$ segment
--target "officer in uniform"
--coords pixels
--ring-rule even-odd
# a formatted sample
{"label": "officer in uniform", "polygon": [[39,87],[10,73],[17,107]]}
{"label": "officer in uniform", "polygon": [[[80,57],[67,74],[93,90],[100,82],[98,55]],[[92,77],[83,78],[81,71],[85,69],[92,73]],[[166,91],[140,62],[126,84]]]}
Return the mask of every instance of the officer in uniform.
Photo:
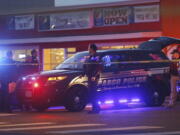
{"label": "officer in uniform", "polygon": [[86,58],[84,66],[84,72],[88,79],[88,85],[89,91],[90,101],[92,104],[92,110],[88,113],[99,113],[100,109],[100,107],[97,100],[97,85],[99,77],[100,68],[99,57],[96,52],[97,48],[95,44],[90,44],[88,48],[89,54],[90,55]]}
{"label": "officer in uniform", "polygon": [[0,99],[0,111],[3,112],[8,112],[8,113],[12,112],[11,107],[11,98],[13,94],[11,93],[13,93],[12,88],[12,86],[15,87],[14,85],[16,80],[17,80],[17,69],[15,63],[16,62],[12,59],[13,55],[12,51],[8,51],[6,54],[7,57],[1,62],[0,71],[0,80],[1,84]]}

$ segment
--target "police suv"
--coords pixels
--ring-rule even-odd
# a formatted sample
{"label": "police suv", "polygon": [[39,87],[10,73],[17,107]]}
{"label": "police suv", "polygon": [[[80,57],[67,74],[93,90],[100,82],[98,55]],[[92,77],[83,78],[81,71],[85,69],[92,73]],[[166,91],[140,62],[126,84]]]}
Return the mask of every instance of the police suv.
{"label": "police suv", "polygon": [[[177,39],[166,37],[161,37],[142,43],[139,48],[135,49],[120,50],[101,50],[97,52],[98,55],[101,61],[102,70],[99,77],[97,88],[99,94],[98,103],[101,104],[110,104],[119,105],[129,103],[133,103],[142,101],[146,103],[147,106],[154,106],[162,104],[166,96],[170,95],[170,85],[169,60],[160,50],[170,44],[176,43],[180,41]],[[19,80],[17,84],[17,88],[19,97],[22,103],[27,104],[25,103],[31,104],[33,108],[37,109],[38,111],[42,111],[46,110],[49,106],[65,106],[66,109],[70,111],[79,111],[83,110],[89,101],[87,81],[87,77],[83,75],[83,65],[86,58],[89,55],[88,52],[80,52],[69,58],[59,65],[53,70],[49,71],[45,71],[30,75],[24,77]]]}

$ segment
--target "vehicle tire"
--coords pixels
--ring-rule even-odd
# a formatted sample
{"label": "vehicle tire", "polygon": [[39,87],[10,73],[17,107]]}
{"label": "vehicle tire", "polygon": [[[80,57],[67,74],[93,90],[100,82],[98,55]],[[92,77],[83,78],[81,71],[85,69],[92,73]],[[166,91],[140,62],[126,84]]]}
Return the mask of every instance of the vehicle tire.
{"label": "vehicle tire", "polygon": [[75,112],[77,112],[82,111],[85,107],[87,103],[88,96],[88,92],[84,89],[81,87],[75,87],[71,88],[67,96],[65,107],[68,111]]}
{"label": "vehicle tire", "polygon": [[146,106],[150,107],[155,106],[161,106],[163,103],[165,99],[165,95],[163,91],[163,85],[162,83],[160,87],[158,84],[158,86],[154,84],[150,83],[151,84],[146,84],[145,87],[146,93],[145,100]]}

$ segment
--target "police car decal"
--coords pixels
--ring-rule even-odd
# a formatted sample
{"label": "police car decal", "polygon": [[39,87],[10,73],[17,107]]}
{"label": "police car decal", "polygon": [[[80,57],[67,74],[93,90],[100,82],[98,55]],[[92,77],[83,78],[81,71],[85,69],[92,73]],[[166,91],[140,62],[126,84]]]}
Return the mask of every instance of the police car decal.
{"label": "police car decal", "polygon": [[157,74],[167,73],[169,69],[169,67],[165,67],[161,68],[152,68],[147,71],[143,70],[145,69],[133,70],[125,71],[121,71],[117,73],[109,72],[110,73],[105,73],[101,74],[101,76],[98,84],[98,88],[101,89],[109,89],[120,88],[139,87],[141,83],[146,82],[148,77],[149,76]]}
{"label": "police car decal", "polygon": [[118,78],[108,79],[103,79],[100,84],[102,86],[116,86],[119,85],[117,86],[128,84],[137,83],[141,83],[146,81],[147,77],[145,76],[137,76],[135,77]]}

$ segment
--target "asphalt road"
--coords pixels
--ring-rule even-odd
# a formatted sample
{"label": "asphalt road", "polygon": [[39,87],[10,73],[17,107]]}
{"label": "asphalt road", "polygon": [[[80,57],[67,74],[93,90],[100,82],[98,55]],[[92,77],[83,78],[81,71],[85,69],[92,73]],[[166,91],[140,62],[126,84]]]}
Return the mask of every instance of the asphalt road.
{"label": "asphalt road", "polygon": [[105,108],[98,114],[88,114],[87,112],[88,108],[82,112],[75,112],[77,113],[68,112],[63,109],[50,109],[45,112],[41,113],[35,112],[34,111],[28,112],[15,112],[11,114],[3,113],[0,114],[0,135],[180,135],[180,102],[173,108],[155,107],[151,108],[140,106],[126,108],[116,109],[109,109]]}

